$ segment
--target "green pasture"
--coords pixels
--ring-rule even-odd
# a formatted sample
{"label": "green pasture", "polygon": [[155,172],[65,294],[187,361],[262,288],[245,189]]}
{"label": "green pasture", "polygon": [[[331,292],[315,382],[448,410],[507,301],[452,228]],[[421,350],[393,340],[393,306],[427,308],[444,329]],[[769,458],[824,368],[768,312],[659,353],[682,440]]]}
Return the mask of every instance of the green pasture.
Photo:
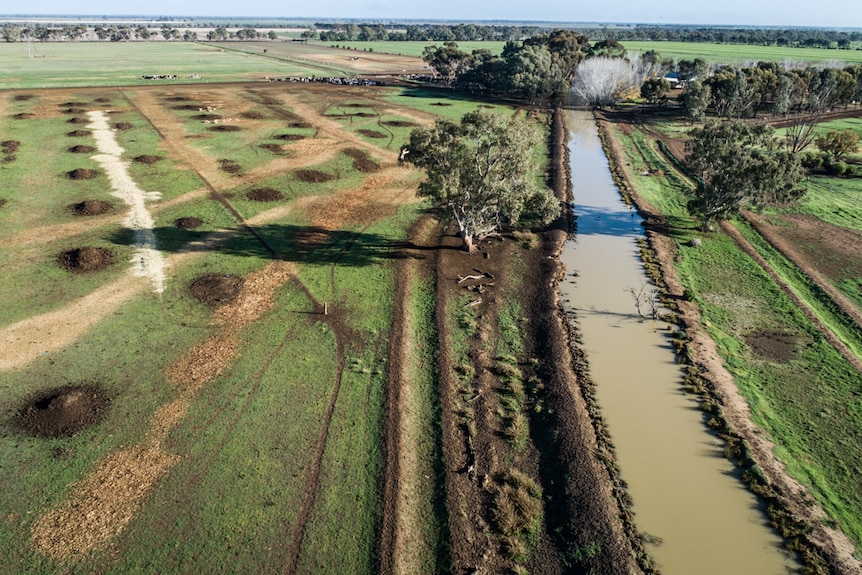
{"label": "green pasture", "polygon": [[[661,175],[633,176],[636,192],[667,216],[671,234],[679,241],[680,255],[676,265],[687,292],[703,310],[703,323],[716,342],[727,366],[750,405],[755,422],[767,432],[792,475],[809,487],[834,521],[859,544],[862,540],[862,495],[858,488],[858,474],[862,461],[858,447],[862,437],[862,405],[858,398],[862,377],[850,367],[761,268],[743,253],[730,238],[719,233],[701,234],[698,223],[688,215],[685,206],[690,185],[656,148],[654,143],[643,132],[635,130],[630,137],[615,129],[611,135],[622,143],[633,173],[638,174],[647,166],[661,170]],[[844,322],[817,288],[749,229],[739,224],[747,235],[804,300],[855,349],[862,345],[859,327]],[[779,331],[796,339],[790,361],[774,361],[756,354],[745,342],[747,337],[760,331]],[[702,248],[687,247],[688,238],[701,237]]]}
{"label": "green pasture", "polygon": [[[311,44],[318,44],[328,46],[337,46],[353,50],[375,52],[417,57],[421,57],[426,46],[433,45],[442,46],[445,42],[417,41],[374,41],[362,42],[358,41],[350,42],[317,41]],[[460,50],[470,53],[476,50],[489,50],[492,54],[501,55],[506,42],[500,41],[464,41],[457,43]]]}
{"label": "green pasture", "polygon": [[[0,43],[0,87],[5,89],[30,88],[101,86],[166,85],[178,83],[202,83],[259,80],[266,76],[312,75],[320,72],[299,63],[267,58],[261,55],[223,49],[199,43],[133,42],[52,42],[31,45],[33,57],[28,57],[28,48],[26,43]],[[142,75],[149,75],[178,75],[177,80],[143,80]]]}
{"label": "green pasture", "polygon": [[848,64],[862,63],[862,50],[844,50],[817,48],[804,48],[737,44],[654,41],[626,41],[622,43],[629,52],[642,53],[651,50],[658,52],[662,58],[669,58],[675,60],[701,58],[711,63],[722,64],[744,64],[754,61],[776,61],[780,63],[785,60],[800,61],[809,63],[830,62],[844,62]]}

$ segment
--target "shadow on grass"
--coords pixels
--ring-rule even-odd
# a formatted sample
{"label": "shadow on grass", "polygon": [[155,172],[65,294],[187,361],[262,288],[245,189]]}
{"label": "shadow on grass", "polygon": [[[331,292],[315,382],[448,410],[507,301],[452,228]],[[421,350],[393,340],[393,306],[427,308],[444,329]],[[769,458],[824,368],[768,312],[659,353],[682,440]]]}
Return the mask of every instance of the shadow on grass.
{"label": "shadow on grass", "polygon": [[[335,264],[354,267],[374,265],[386,260],[409,258],[424,259],[424,252],[458,248],[418,245],[406,240],[397,240],[378,234],[358,231],[330,230],[313,226],[302,226],[283,224],[271,224],[252,228],[240,227],[223,231],[206,232],[168,227],[159,227],[154,230],[158,250],[167,253],[192,252],[214,252],[235,256],[267,259],[274,258],[286,261],[316,265]],[[134,230],[121,230],[108,238],[114,243],[120,245],[135,245]]]}

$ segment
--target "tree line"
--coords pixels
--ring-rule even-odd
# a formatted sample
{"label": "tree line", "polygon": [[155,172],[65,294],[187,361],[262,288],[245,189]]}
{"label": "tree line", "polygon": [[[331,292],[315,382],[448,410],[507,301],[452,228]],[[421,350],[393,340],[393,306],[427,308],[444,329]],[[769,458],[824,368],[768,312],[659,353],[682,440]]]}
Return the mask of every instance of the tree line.
{"label": "tree line", "polygon": [[[165,24],[156,30],[149,26],[113,25],[96,25],[91,29],[83,25],[66,25],[62,26],[28,25],[22,26],[11,24],[0,25],[0,38],[6,42],[23,42],[30,41],[47,42],[91,40],[120,42],[138,40],[148,41],[160,38],[166,41],[178,41],[195,42],[202,39],[196,30],[186,29],[182,32],[177,28]],[[273,31],[264,34],[249,25],[232,30],[222,24],[206,33],[205,39],[209,41],[244,41],[265,38],[275,40],[279,36]]]}

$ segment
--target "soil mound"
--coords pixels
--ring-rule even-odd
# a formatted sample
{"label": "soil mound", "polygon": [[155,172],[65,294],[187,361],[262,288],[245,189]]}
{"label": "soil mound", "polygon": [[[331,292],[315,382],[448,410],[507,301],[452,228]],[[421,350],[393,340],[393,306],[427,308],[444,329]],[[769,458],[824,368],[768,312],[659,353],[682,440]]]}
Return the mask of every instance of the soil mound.
{"label": "soil mound", "polygon": [[232,174],[239,174],[242,170],[241,166],[233,160],[227,159],[219,159],[219,169],[227,173]]}
{"label": "soil mound", "polygon": [[172,95],[174,96],[169,96],[165,98],[164,97],[165,101],[170,102],[186,102],[192,100],[188,97],[183,95]]}
{"label": "soil mound", "polygon": [[280,145],[276,144],[265,143],[259,145],[259,148],[276,155],[284,155],[284,151]]}
{"label": "soil mound", "polygon": [[305,138],[305,136],[297,134],[282,134],[274,136],[274,139],[285,141],[296,141],[301,140]]}
{"label": "soil mound", "polygon": [[69,178],[75,180],[87,180],[95,178],[100,173],[96,170],[79,168],[71,171],[67,173]]}
{"label": "soil mound", "polygon": [[363,112],[355,112],[357,113],[350,114],[350,116],[363,118],[376,117],[379,115],[375,113]]}
{"label": "soil mound", "polygon": [[27,101],[33,99],[35,96],[31,94],[19,94],[14,97],[14,101]]}
{"label": "soil mound", "polygon": [[99,97],[94,100],[94,102],[99,103],[109,103],[110,101],[110,99],[105,97]]}
{"label": "soil mound", "polygon": [[62,103],[58,104],[59,107],[75,107],[79,108],[88,106],[86,102],[74,101],[69,101]]}
{"label": "soil mound", "polygon": [[99,422],[102,418],[109,404],[108,397],[102,389],[93,385],[78,385],[65,387],[42,392],[30,398],[17,414],[17,425],[26,432],[34,436],[48,438],[58,438],[69,437]]}
{"label": "soil mound", "polygon": [[356,148],[347,148],[342,152],[353,160],[353,167],[358,171],[365,173],[370,173],[376,171],[380,168],[379,164],[371,158],[367,151]]}
{"label": "soil mound", "polygon": [[246,193],[246,196],[249,200],[263,202],[278,201],[284,199],[284,195],[279,191],[272,188],[268,188],[257,188],[250,190]]}
{"label": "soil mound", "polygon": [[85,200],[79,203],[69,204],[68,209],[74,214],[80,216],[88,216],[104,214],[110,211],[113,207],[111,203],[100,200]]}
{"label": "soil mound", "polygon": [[748,333],[744,338],[746,343],[752,350],[756,354],[765,359],[775,362],[786,362],[792,359],[795,353],[797,338],[795,334],[772,330],[765,330]]}
{"label": "soil mound", "polygon": [[374,139],[380,139],[388,137],[380,132],[373,130],[363,129],[359,129],[361,130],[357,130],[358,133],[366,137]]}
{"label": "soil mound", "polygon": [[394,127],[413,127],[417,125],[415,122],[399,120],[387,120],[387,121],[380,122],[384,125]]}
{"label": "soil mound", "polygon": [[306,122],[293,122],[288,126],[292,128],[303,129],[309,129],[313,127],[310,123]]}
{"label": "soil mound", "polygon": [[62,252],[58,257],[59,264],[66,270],[77,273],[87,273],[99,271],[108,267],[113,264],[115,258],[113,252],[109,249],[86,246]]}
{"label": "soil mound", "polygon": [[75,124],[85,124],[89,123],[89,119],[79,116],[75,116],[66,121],[68,122],[66,123]]}
{"label": "soil mound", "polygon": [[150,165],[154,164],[163,159],[161,156],[151,155],[141,155],[134,158],[133,161],[141,164]]}
{"label": "soil mound", "polygon": [[368,105],[361,103],[349,103],[345,104],[342,104],[341,107],[346,108],[364,108],[369,107]]}
{"label": "soil mound", "polygon": [[191,116],[191,119],[202,121],[210,121],[220,119],[223,117],[220,114],[202,113]]}
{"label": "soil mound", "polygon": [[85,145],[76,145],[69,148],[69,151],[73,153],[92,153],[96,150],[93,146]]}
{"label": "soil mound", "polygon": [[12,116],[14,119],[23,120],[30,119],[36,116],[35,115],[35,114],[23,112],[19,113]]}
{"label": "soil mound", "polygon": [[0,148],[4,154],[12,154],[17,151],[20,145],[20,142],[16,140],[7,140],[0,143]]}
{"label": "soil mound", "polygon": [[72,137],[84,137],[89,136],[91,135],[91,131],[87,130],[76,130],[67,133],[67,136]]}
{"label": "soil mound", "polygon": [[299,180],[305,183],[323,183],[335,179],[335,176],[321,171],[309,169],[302,169],[294,172],[294,173]]}
{"label": "soil mound", "polygon": [[113,126],[116,130],[123,131],[131,129],[134,127],[131,123],[125,122],[118,122],[114,124],[113,125]]}
{"label": "soil mound", "polygon": [[0,198],[0,207],[3,207],[6,203],[6,199],[4,198]]}
{"label": "soil mound", "polygon": [[216,125],[208,128],[209,131],[218,132],[237,132],[242,130],[241,126],[231,125]]}
{"label": "soil mound", "polygon": [[241,289],[243,282],[243,278],[237,276],[213,273],[200,276],[191,283],[189,287],[190,292],[193,296],[207,305],[216,306],[227,303],[235,299],[238,295]]}
{"label": "soil mound", "polygon": [[246,119],[253,120],[264,120],[269,118],[267,115],[258,111],[250,110],[248,111],[242,112],[239,116]]}
{"label": "soil mound", "polygon": [[174,220],[174,227],[181,229],[194,229],[200,226],[203,222],[200,218],[194,217],[182,217]]}
{"label": "soil mound", "polygon": [[63,110],[63,113],[68,114],[81,114],[86,112],[86,109],[82,108],[67,108]]}

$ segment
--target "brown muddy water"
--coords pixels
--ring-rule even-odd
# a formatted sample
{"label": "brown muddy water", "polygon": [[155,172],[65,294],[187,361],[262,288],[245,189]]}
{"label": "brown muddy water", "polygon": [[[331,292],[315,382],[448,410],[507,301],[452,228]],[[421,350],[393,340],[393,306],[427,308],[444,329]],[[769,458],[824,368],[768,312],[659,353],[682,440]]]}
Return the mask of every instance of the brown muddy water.
{"label": "brown muddy water", "polygon": [[622,478],[628,483],[638,530],[662,541],[646,546],[663,575],[782,575],[799,572],[797,563],[782,550],[782,543],[754,498],[745,488],[722,453],[723,443],[707,429],[694,397],[681,390],[682,374],[668,337],[670,326],[659,320],[641,320],[629,288],[650,290],[635,240],[644,235],[639,215],[621,201],[600,142],[591,112],[573,111],[567,116],[577,231],[576,238],[568,242],[561,257],[569,273],[560,292],[581,333],[599,403],[615,445]]}

